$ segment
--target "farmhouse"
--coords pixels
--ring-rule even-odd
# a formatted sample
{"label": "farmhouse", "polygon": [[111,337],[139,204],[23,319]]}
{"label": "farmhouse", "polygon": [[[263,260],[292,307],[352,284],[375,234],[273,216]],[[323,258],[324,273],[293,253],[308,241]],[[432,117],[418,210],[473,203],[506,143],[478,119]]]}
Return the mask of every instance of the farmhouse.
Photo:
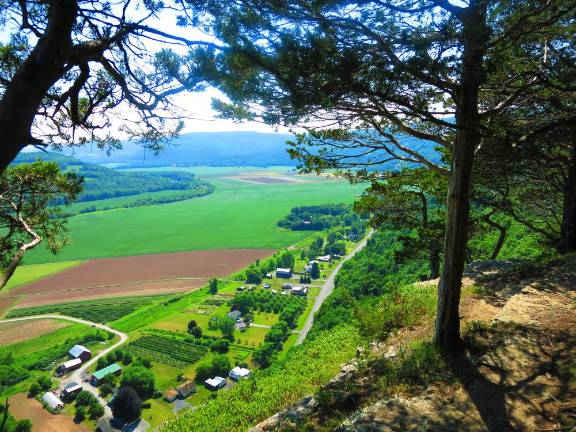
{"label": "farmhouse", "polygon": [[178,398],[178,392],[174,389],[170,389],[166,391],[164,395],[164,400],[168,402],[172,402]]}
{"label": "farmhouse", "polygon": [[281,278],[291,278],[292,276],[292,269],[288,268],[277,268],[276,271],[276,277]]}
{"label": "farmhouse", "polygon": [[226,315],[230,318],[234,319],[235,321],[239,320],[242,316],[242,314],[239,310],[235,310],[230,312]]}
{"label": "farmhouse", "polygon": [[118,364],[115,363],[108,366],[93,373],[90,380],[91,384],[96,387],[100,385],[105,377],[113,374],[117,376],[121,374],[122,370]]}
{"label": "farmhouse", "polygon": [[75,382],[70,382],[69,384],[65,385],[61,395],[64,398],[68,398],[72,395],[78,393],[82,390],[82,386],[79,384]]}
{"label": "farmhouse", "polygon": [[243,378],[249,378],[252,372],[248,369],[237,366],[237,367],[233,368],[229,373],[229,377],[234,380],[237,381]]}
{"label": "farmhouse", "polygon": [[57,370],[56,371],[56,375],[59,376],[63,375],[77,369],[81,366],[82,362],[82,360],[78,358],[77,359],[73,359],[66,362],[58,366]]}
{"label": "farmhouse", "polygon": [[211,390],[217,390],[224,387],[227,383],[226,379],[218,376],[216,376],[216,377],[208,379],[205,382],[206,387]]}
{"label": "farmhouse", "polygon": [[196,386],[194,382],[189,380],[180,385],[180,386],[176,387],[176,391],[177,391],[179,397],[183,399],[187,397],[191,394],[195,392],[196,392]]}
{"label": "farmhouse", "polygon": [[246,331],[248,329],[248,325],[243,321],[240,321],[235,324],[236,329],[242,332]]}
{"label": "farmhouse", "polygon": [[43,395],[42,399],[44,403],[49,409],[54,410],[60,409],[64,407],[64,404],[61,399],[57,397],[54,393],[50,392],[47,392]]}
{"label": "farmhouse", "polygon": [[81,345],[75,345],[69,350],[68,354],[74,359],[79,359],[83,362],[88,361],[86,360],[90,359],[92,354],[90,350],[85,347]]}

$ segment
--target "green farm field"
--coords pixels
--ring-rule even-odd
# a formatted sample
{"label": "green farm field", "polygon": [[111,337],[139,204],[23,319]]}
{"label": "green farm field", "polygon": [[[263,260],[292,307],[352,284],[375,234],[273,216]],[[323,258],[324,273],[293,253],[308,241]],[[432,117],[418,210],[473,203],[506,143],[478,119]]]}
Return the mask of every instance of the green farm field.
{"label": "green farm field", "polygon": [[[55,257],[45,249],[33,250],[26,258],[26,264],[33,264],[107,257],[124,256],[182,251],[233,248],[281,248],[295,243],[309,236],[309,232],[290,231],[277,227],[277,222],[295,206],[345,202],[351,203],[365,186],[351,185],[342,180],[327,180],[323,178],[308,177],[311,181],[257,184],[217,176],[209,179],[216,187],[216,191],[207,196],[174,203],[133,208],[117,209],[69,217],[68,225],[71,244]],[[251,170],[247,169],[247,175],[251,175]]]}

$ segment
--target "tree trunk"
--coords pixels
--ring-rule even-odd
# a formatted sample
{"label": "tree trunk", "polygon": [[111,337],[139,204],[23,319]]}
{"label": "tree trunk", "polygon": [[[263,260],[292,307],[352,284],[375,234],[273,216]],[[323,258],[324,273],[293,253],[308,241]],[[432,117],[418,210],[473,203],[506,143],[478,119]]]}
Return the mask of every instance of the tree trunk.
{"label": "tree trunk", "polygon": [[495,260],[498,256],[504,243],[505,239],[507,235],[507,228],[504,226],[492,220],[488,217],[486,221],[489,225],[493,227],[499,231],[499,236],[490,258],[491,260]]}
{"label": "tree trunk", "polygon": [[28,57],[20,67],[12,79],[0,101],[0,134],[2,138],[0,146],[0,174],[5,169],[25,146],[32,143],[31,132],[33,121],[43,100],[51,87],[55,84],[66,71],[66,65],[72,44],[71,33],[78,11],[78,6],[76,0],[54,0],[49,2],[48,15],[48,23],[45,31]]}
{"label": "tree trunk", "polygon": [[561,253],[564,253],[576,251],[576,144],[572,144],[572,152],[566,182],[564,189],[563,206],[563,213],[561,229],[561,236],[559,249]]}
{"label": "tree trunk", "polygon": [[34,238],[31,242],[26,244],[19,248],[18,252],[16,254],[12,259],[10,263],[6,269],[0,277],[0,290],[2,290],[13,275],[15,271],[20,264],[24,256],[27,251],[34,248],[41,242],[42,238],[30,230],[33,234]]}
{"label": "tree trunk", "polygon": [[480,119],[478,111],[478,98],[483,69],[483,60],[487,38],[486,21],[486,5],[484,1],[471,1],[462,18],[463,25],[463,46],[462,65],[459,90],[457,96],[456,118],[457,130],[452,155],[452,162],[448,187],[446,233],[444,251],[444,265],[438,289],[438,301],[435,331],[435,342],[442,350],[449,351],[458,348],[460,344],[460,326],[459,307],[462,276],[465,263],[469,216],[469,197],[475,148],[480,144]]}
{"label": "tree trunk", "polygon": [[429,262],[431,274],[430,275],[430,279],[435,279],[439,277],[440,273],[440,266],[441,262],[440,255],[440,248],[437,243],[433,243],[430,248],[429,258]]}

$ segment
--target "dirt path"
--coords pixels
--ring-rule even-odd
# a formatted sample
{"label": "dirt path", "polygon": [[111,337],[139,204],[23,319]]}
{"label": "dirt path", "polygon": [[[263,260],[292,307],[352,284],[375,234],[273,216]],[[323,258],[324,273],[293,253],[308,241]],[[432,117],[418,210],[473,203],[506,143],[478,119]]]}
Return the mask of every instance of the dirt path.
{"label": "dirt path", "polygon": [[335,287],[334,281],[336,276],[344,263],[353,257],[365,247],[369,239],[373,235],[373,230],[370,230],[366,237],[357,245],[355,249],[346,256],[333,271],[323,284],[319,293],[315,300],[313,307],[303,327],[300,332],[295,345],[301,344],[305,339],[313,324],[314,315],[320,308],[322,304],[333,291]]}
{"label": "dirt path", "polygon": [[[455,381],[429,385],[423,393],[421,388],[409,388],[393,398],[380,400],[356,412],[341,425],[339,431],[462,431],[495,432],[532,431],[576,431],[576,381],[574,375],[576,364],[576,261],[572,260],[539,269],[511,272],[502,277],[492,277],[490,283],[479,277],[470,281],[481,287],[482,295],[473,295],[465,299],[461,306],[461,315],[468,328],[464,354],[446,357],[447,366]],[[406,331],[403,344],[408,342],[410,334]],[[395,343],[402,344],[402,338],[394,337]]]}

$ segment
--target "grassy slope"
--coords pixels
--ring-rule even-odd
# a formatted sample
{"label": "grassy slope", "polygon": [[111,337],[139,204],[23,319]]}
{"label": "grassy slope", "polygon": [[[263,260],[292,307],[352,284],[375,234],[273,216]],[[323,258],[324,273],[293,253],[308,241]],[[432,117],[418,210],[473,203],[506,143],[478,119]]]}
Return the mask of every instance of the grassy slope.
{"label": "grassy slope", "polygon": [[68,268],[75,266],[81,263],[81,261],[62,261],[62,262],[39,264],[25,265],[18,267],[14,275],[10,280],[4,290],[8,290],[15,287],[32,282],[33,281],[61,271]]}
{"label": "grassy slope", "polygon": [[341,364],[353,358],[358,345],[362,344],[362,340],[353,328],[344,326],[322,334],[316,339],[293,349],[284,360],[269,369],[255,372],[251,379],[241,382],[228,391],[219,393],[217,398],[197,407],[194,411],[189,411],[163,425],[160,430],[173,432],[190,430],[208,432],[246,431],[251,426],[307,395],[315,391],[337,373]]}
{"label": "grassy slope", "polygon": [[351,202],[364,187],[360,185],[350,185],[343,181],[325,181],[302,183],[256,185],[218,178],[211,180],[218,189],[211,195],[177,203],[126,209],[119,209],[76,216],[68,220],[71,242],[58,256],[54,256],[44,249],[35,250],[26,257],[26,263],[39,263],[94,258],[221,248],[280,248],[294,243],[308,236],[309,232],[293,232],[278,228],[275,224],[295,206],[322,203]]}

